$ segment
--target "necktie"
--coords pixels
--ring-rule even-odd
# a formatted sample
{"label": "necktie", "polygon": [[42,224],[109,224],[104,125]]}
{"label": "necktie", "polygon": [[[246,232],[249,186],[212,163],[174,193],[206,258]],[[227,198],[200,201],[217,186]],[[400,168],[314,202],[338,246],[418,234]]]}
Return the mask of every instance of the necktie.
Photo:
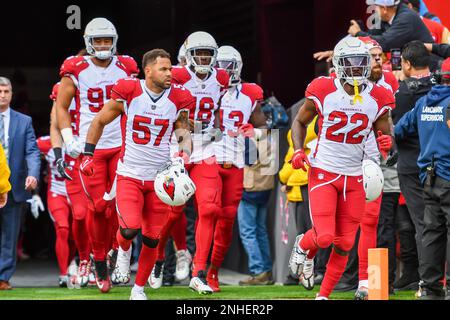
{"label": "necktie", "polygon": [[3,114],[0,114],[0,142],[5,152],[6,157],[8,158],[8,146],[6,145],[5,136],[4,116]]}

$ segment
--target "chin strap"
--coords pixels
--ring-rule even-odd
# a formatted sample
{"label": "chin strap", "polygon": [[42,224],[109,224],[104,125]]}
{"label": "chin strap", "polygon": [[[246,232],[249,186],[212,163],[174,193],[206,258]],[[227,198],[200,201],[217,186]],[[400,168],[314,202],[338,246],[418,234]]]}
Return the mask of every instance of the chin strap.
{"label": "chin strap", "polygon": [[354,96],[353,103],[356,104],[359,100],[359,103],[361,103],[363,102],[363,98],[362,97],[359,93],[359,88],[358,83],[356,79],[354,79]]}

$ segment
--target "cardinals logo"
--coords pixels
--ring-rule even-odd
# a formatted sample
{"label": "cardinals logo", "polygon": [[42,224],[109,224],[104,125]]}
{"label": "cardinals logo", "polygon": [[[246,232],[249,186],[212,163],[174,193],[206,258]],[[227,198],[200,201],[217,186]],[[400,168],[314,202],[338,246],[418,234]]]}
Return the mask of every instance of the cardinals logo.
{"label": "cardinals logo", "polygon": [[174,200],[175,192],[175,186],[173,178],[167,177],[166,176],[166,181],[164,182],[163,187],[165,191],[172,200]]}

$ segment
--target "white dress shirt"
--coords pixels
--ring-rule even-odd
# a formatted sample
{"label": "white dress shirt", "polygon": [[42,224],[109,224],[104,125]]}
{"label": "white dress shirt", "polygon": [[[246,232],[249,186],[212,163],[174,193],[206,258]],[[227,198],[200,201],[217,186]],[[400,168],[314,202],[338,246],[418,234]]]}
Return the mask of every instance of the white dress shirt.
{"label": "white dress shirt", "polygon": [[3,123],[5,130],[5,144],[6,148],[5,149],[6,155],[8,158],[9,152],[8,148],[9,146],[9,142],[8,144],[9,138],[9,123],[11,120],[11,109],[8,107],[9,108],[2,112],[0,112],[3,116]]}

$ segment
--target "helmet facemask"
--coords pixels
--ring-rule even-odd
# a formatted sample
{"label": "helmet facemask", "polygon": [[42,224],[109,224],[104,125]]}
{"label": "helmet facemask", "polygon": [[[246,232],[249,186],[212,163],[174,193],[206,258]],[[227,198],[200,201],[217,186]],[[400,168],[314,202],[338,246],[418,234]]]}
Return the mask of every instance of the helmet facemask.
{"label": "helmet facemask", "polygon": [[[85,35],[84,37],[85,39],[85,43],[87,52],[91,55],[92,55],[101,60],[106,60],[111,58],[116,52],[117,36],[115,35],[105,35],[103,36],[99,35],[93,36],[89,36]],[[94,46],[93,42],[95,38],[112,38],[112,44],[109,50],[102,50],[97,51]]]}
{"label": "helmet facemask", "polygon": [[230,77],[229,84],[229,86],[236,86],[240,84],[241,80],[240,76],[242,68],[242,62],[236,61],[238,60],[232,59],[234,60],[218,60],[217,62],[217,66],[222,69],[226,70]]}
{"label": "helmet facemask", "polygon": [[359,86],[367,82],[370,75],[371,69],[371,58],[369,54],[354,54],[350,55],[335,56],[333,59],[333,64],[335,68],[338,79],[343,79],[347,83],[353,86],[356,82]]}
{"label": "helmet facemask", "polygon": [[[202,74],[207,74],[212,71],[214,66],[216,62],[217,53],[217,49],[212,47],[196,47],[186,51],[186,60],[189,66],[193,66],[195,73]],[[201,54],[200,56],[199,51],[211,51],[209,56]],[[205,59],[209,59],[209,63],[203,64],[203,60],[207,60]]]}

